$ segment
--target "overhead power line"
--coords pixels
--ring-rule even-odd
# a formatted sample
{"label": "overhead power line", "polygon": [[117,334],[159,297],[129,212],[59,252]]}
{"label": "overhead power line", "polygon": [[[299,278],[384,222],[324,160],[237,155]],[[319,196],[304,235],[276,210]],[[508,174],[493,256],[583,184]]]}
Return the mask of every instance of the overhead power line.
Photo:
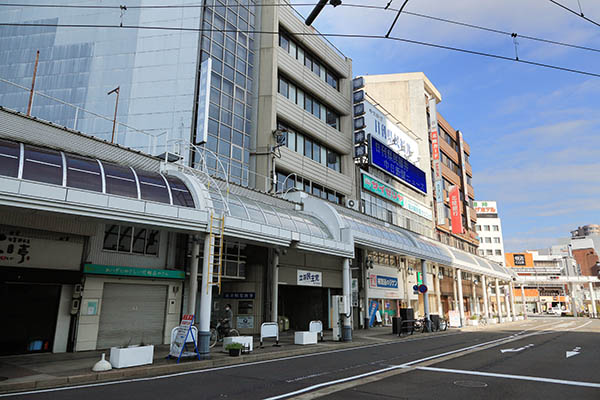
{"label": "overhead power line", "polygon": [[[565,42],[541,38],[536,37],[468,23],[424,14],[402,10],[403,14],[455,25],[489,32],[512,37],[516,35],[520,38],[560,46],[595,52],[600,52],[600,49],[587,46],[583,46]],[[98,5],[81,5],[41,4],[0,3],[0,7],[4,6],[17,7],[40,8],[62,8],[103,9],[122,10],[122,6]],[[225,8],[238,7],[231,5],[154,5],[126,6],[127,9],[159,9],[182,8]],[[390,8],[391,1],[385,6],[345,3],[340,4],[339,7],[373,9],[387,11],[393,11],[397,12],[402,9]],[[291,5],[285,2],[280,3],[262,4],[263,3],[253,4],[257,7],[312,7],[317,3],[299,3]]]}
{"label": "overhead power line", "polygon": [[[381,35],[331,33],[300,32],[290,32],[291,35],[302,36],[319,36],[328,37],[351,38],[376,39],[391,40],[430,47],[486,57],[517,62],[524,64],[596,77],[600,77],[600,73],[591,72],[559,66],[522,59],[517,59],[501,55],[439,44],[428,42],[396,37],[386,37]],[[238,30],[190,28],[157,26],[119,25],[81,24],[60,24],[38,23],[0,23],[0,26],[14,26],[25,27],[29,26],[44,27],[79,28],[112,29],[136,29],[159,30],[173,31],[204,32],[217,31],[225,33],[232,32],[278,35],[279,31]]]}
{"label": "overhead power line", "polygon": [[576,11],[554,0],[548,0],[552,3],[574,14],[591,23],[595,25],[600,27],[600,23],[597,22],[589,18],[585,17],[585,16],[582,11],[579,13]]}

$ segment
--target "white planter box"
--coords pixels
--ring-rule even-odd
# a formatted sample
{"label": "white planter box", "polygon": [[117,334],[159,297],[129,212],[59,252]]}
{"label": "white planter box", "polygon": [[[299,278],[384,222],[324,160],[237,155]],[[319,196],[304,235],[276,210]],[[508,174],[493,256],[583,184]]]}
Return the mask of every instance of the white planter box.
{"label": "white planter box", "polygon": [[468,320],[468,325],[474,326],[478,326],[478,320]]}
{"label": "white planter box", "polygon": [[241,352],[247,352],[245,351],[252,352],[253,350],[253,336],[232,336],[230,337],[225,337],[223,340],[223,352],[229,352],[226,349],[227,345],[234,343],[240,343],[244,347]]}
{"label": "white planter box", "polygon": [[494,318],[492,318],[488,320],[488,324],[497,324],[498,322],[498,320]]}
{"label": "white planter box", "polygon": [[312,344],[317,344],[318,336],[317,337],[317,332],[302,331],[300,332],[295,332],[294,341],[295,344],[303,345]]}
{"label": "white planter box", "polygon": [[153,363],[153,355],[154,345],[148,345],[146,346],[133,346],[125,348],[112,347],[110,353],[110,362],[113,368],[123,368],[142,365],[151,364]]}

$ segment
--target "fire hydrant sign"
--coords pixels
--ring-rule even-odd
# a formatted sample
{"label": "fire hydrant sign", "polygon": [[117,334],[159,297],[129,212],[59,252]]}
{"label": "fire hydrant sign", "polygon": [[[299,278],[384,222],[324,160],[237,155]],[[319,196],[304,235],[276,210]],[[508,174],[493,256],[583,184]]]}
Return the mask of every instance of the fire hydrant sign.
{"label": "fire hydrant sign", "polygon": [[[174,340],[171,343],[169,357],[177,357],[177,363],[182,356],[195,356],[197,353],[199,360],[200,358],[199,353],[197,347],[197,338],[193,334],[192,330],[192,326],[194,319],[194,315],[184,315],[179,326],[177,328]],[[185,347],[189,335],[191,335],[194,344],[195,352],[187,352],[184,354]]]}

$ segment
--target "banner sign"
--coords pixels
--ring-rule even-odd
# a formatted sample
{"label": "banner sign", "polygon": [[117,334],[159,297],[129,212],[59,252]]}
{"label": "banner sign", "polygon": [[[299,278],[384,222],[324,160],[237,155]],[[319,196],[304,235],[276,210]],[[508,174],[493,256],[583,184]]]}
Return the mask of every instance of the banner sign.
{"label": "banner sign", "polygon": [[429,220],[432,220],[433,216],[432,210],[398,191],[374,178],[370,175],[363,172],[362,175],[363,188],[384,198],[398,204],[407,210]]}
{"label": "banner sign", "polygon": [[371,288],[391,288],[398,289],[398,279],[393,277],[386,276],[380,275],[374,275],[374,274],[369,276],[370,284]]}
{"label": "banner sign", "polygon": [[429,101],[429,120],[430,138],[432,146],[432,162],[433,170],[434,192],[434,196],[436,205],[437,223],[439,225],[445,224],[442,173],[441,158],[439,147],[439,130],[437,118],[436,103],[436,99],[432,97]]}
{"label": "banner sign", "polygon": [[210,94],[212,70],[212,59],[209,58],[200,64],[200,80],[198,96],[197,133],[196,131],[196,144],[207,143]]}
{"label": "banner sign", "polygon": [[322,287],[322,272],[315,272],[311,271],[297,270],[297,284],[303,286],[311,286]]}
{"label": "banner sign", "polygon": [[378,140],[372,135],[370,135],[370,145],[369,158],[370,164],[376,167],[400,180],[408,184],[417,190],[427,194],[426,176],[425,172],[415,166]]}
{"label": "banner sign", "polygon": [[352,278],[351,283],[351,288],[352,306],[354,307],[358,307],[359,305],[359,294],[358,279],[356,278]]}
{"label": "banner sign", "polygon": [[248,315],[244,315],[246,316],[237,316],[236,327],[238,329],[253,329],[254,327],[254,316]]}
{"label": "banner sign", "polygon": [[497,206],[495,201],[473,201],[473,206],[477,214],[497,214]]}
{"label": "banner sign", "polygon": [[[194,319],[194,315],[190,314],[183,315],[180,325],[176,329],[174,338],[171,342],[169,356],[166,358],[177,357],[177,362],[178,364],[182,356],[188,357],[197,355],[200,360],[200,356],[197,347],[197,338],[193,334],[192,326]],[[190,336],[194,345],[195,352],[185,352],[186,344],[188,340]]]}
{"label": "banner sign", "polygon": [[228,299],[255,299],[256,295],[255,292],[225,292],[223,296],[223,298]]}
{"label": "banner sign", "polygon": [[389,186],[375,179],[370,177],[365,174],[362,174],[363,188],[380,196],[388,200],[396,203],[400,205],[400,206],[404,206],[404,197],[401,193]]}
{"label": "banner sign", "polygon": [[371,300],[369,307],[369,327],[372,327],[374,323],[379,306],[378,302],[374,300]]}
{"label": "banner sign", "polygon": [[449,193],[450,201],[451,217],[452,233],[459,234],[463,233],[462,218],[461,219],[460,203],[459,190],[458,186],[453,186]]}
{"label": "banner sign", "polygon": [[381,141],[410,162],[414,164],[418,162],[419,156],[419,150],[417,142],[401,129],[382,112],[369,102],[365,100],[362,104],[364,104],[364,110],[365,114],[363,116],[365,124],[364,128],[367,134],[371,134],[376,136]]}
{"label": "banner sign", "polygon": [[83,272],[87,274],[113,275],[124,276],[129,276],[153,278],[178,279],[185,279],[185,272],[178,270],[168,270],[148,268],[117,266],[111,266],[92,264],[85,264]]}

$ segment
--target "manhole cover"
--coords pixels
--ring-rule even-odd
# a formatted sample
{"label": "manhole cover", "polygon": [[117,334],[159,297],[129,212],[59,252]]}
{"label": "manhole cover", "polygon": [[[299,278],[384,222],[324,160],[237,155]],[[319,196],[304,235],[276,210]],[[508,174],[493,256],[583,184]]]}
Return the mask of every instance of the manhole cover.
{"label": "manhole cover", "polygon": [[458,386],[473,388],[483,388],[488,386],[487,383],[477,381],[473,381],[466,380],[462,381],[454,381],[454,384]]}

